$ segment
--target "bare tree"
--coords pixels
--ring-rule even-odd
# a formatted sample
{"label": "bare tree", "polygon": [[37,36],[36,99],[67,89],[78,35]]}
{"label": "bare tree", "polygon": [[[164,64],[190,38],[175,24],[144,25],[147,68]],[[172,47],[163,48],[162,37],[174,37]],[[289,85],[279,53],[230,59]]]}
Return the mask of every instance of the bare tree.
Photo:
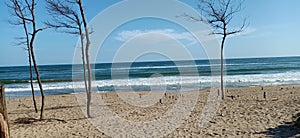
{"label": "bare tree", "polygon": [[[67,0],[63,1],[59,0],[47,0],[47,7],[48,11],[52,16],[54,20],[53,21],[55,22],[46,22],[46,24],[55,29],[62,32],[77,35],[81,36],[80,37],[82,56],[82,61],[84,73],[84,78],[85,88],[87,95],[87,113],[88,117],[91,117],[90,112],[90,106],[92,89],[91,84],[92,80],[90,64],[89,57],[89,52],[90,40],[89,36],[90,34],[83,8],[81,0]],[[86,65],[87,67],[88,72],[88,76],[87,78],[86,71]],[[74,8],[75,5],[77,5],[77,8]],[[84,47],[84,42],[86,42],[86,44]],[[88,77],[88,82],[87,80]]]}
{"label": "bare tree", "polygon": [[226,98],[225,97],[224,84],[223,78],[224,76],[224,49],[226,38],[228,38],[228,36],[240,33],[244,31],[246,27],[246,19],[244,19],[242,24],[237,28],[232,25],[233,17],[235,17],[237,13],[241,11],[242,9],[242,5],[243,1],[239,0],[232,1],[230,0],[199,0],[199,3],[198,7],[203,17],[195,17],[190,15],[184,14],[184,16],[193,21],[200,21],[210,25],[214,29],[212,33],[211,34],[217,35],[222,35],[221,50],[221,89],[222,99]]}
{"label": "bare tree", "polygon": [[46,24],[47,25],[52,28],[56,29],[57,31],[61,31],[61,32],[80,36],[81,51],[82,56],[83,74],[84,81],[86,93],[88,90],[86,76],[86,64],[85,55],[84,36],[82,26],[82,22],[76,9],[73,8],[74,2],[70,1],[66,1],[64,2],[60,0],[47,0],[47,7],[48,13],[52,16],[53,20],[53,22],[47,21]]}
{"label": "bare tree", "polygon": [[[44,105],[45,98],[39,71],[35,56],[34,49],[34,42],[36,37],[38,33],[39,32],[47,28],[48,27],[41,28],[37,28],[35,13],[35,8],[36,4],[34,0],[9,0],[9,2],[7,5],[8,7],[12,12],[13,17],[15,17],[15,20],[10,22],[11,24],[18,25],[22,25],[23,28],[25,33],[25,40],[27,41],[23,42],[27,45],[28,51],[30,70],[31,73],[32,71],[31,64],[31,60],[32,60],[34,67],[36,75],[42,98],[42,102],[41,109],[40,117],[41,121],[43,119]],[[32,91],[33,95],[33,99],[35,103],[34,92],[35,91]],[[33,90],[33,85],[31,80],[31,86]],[[30,76],[32,80],[32,72]]]}
{"label": "bare tree", "polygon": [[89,56],[89,52],[90,44],[91,44],[89,35],[90,35],[89,29],[87,23],[87,22],[84,11],[83,7],[82,0],[76,0],[77,3],[80,9],[81,16],[83,23],[85,31],[86,47],[85,52],[87,64],[88,72],[88,85],[87,102],[87,113],[88,117],[91,117],[90,112],[91,95],[92,91],[92,76],[90,63]]}
{"label": "bare tree", "polygon": [[16,13],[19,13],[19,15],[21,18],[22,19],[18,18],[18,20],[11,20],[9,23],[13,25],[22,25],[23,29],[24,29],[25,37],[16,38],[20,41],[17,45],[26,45],[27,49],[26,49],[28,53],[28,59],[30,75],[30,83],[32,94],[33,102],[36,114],[38,112],[36,104],[34,89],[33,82],[33,73],[32,66],[31,49],[29,44],[30,44],[28,29],[26,22],[24,13],[20,11],[20,6],[18,2],[16,2],[13,4],[17,7],[15,8],[9,4],[7,4],[8,6],[12,11],[12,15],[16,15]]}

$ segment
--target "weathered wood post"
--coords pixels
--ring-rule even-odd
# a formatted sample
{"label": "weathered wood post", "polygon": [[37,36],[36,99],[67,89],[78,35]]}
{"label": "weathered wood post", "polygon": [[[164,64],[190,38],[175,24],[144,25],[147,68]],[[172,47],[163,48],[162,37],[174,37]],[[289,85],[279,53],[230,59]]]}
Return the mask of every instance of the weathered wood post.
{"label": "weathered wood post", "polygon": [[5,91],[4,84],[1,84],[0,87],[0,129],[1,127],[0,132],[0,138],[9,138],[9,133],[8,118],[6,104],[5,95]]}

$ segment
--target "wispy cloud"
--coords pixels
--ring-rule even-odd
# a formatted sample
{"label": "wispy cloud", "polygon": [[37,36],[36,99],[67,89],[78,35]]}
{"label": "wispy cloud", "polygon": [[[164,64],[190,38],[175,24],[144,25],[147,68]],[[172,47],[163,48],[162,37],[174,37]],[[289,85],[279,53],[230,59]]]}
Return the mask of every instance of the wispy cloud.
{"label": "wispy cloud", "polygon": [[249,27],[247,28],[242,32],[239,34],[237,35],[244,36],[253,35],[253,34],[258,31],[256,30],[258,29]]}
{"label": "wispy cloud", "polygon": [[[131,39],[136,37],[141,36],[148,34],[160,34],[168,36],[179,41],[184,41],[190,44],[194,44],[196,43],[196,39],[190,34],[192,33],[186,32],[180,32],[176,31],[173,29],[158,29],[154,30],[126,30],[119,33],[117,35],[115,38],[117,40],[123,42],[125,42]],[[153,40],[154,38],[157,42],[158,37],[153,36]]]}
{"label": "wispy cloud", "polygon": [[[249,27],[247,28],[241,32],[239,33],[233,34],[235,35],[230,35],[229,38],[230,38],[241,37],[239,36],[244,37],[248,37],[254,35],[257,31],[257,29],[255,28],[251,28]],[[221,36],[219,36],[220,38],[221,40]]]}
{"label": "wispy cloud", "polygon": [[254,38],[258,38],[267,37],[271,35],[272,35],[272,30],[276,30],[277,28],[266,27],[262,27],[258,28],[249,27],[247,28],[242,32],[235,35],[232,35],[231,38],[234,37],[241,37]]}
{"label": "wispy cloud", "polygon": [[[154,29],[152,30],[126,30],[119,32],[115,38],[114,39],[121,42],[125,42],[136,37],[141,37],[143,40],[143,35],[147,35],[144,39],[148,39],[146,40],[152,39],[152,41],[157,41],[155,42],[164,41],[167,39],[160,37],[161,36],[155,34],[158,34],[165,35],[170,37],[176,40],[183,42],[188,45],[193,45],[198,43],[198,41],[193,37],[192,33],[188,32],[180,32],[173,29]],[[247,27],[243,32],[233,35],[229,36],[230,40],[231,38],[242,37],[263,37],[260,35],[267,35],[264,33],[262,34],[261,30],[255,29],[257,28]],[[214,38],[210,33],[212,32],[206,31],[201,31],[196,33],[201,35],[200,36],[201,41],[209,41],[214,39]],[[216,35],[217,39],[221,40],[221,36],[220,35]],[[154,35],[150,37],[146,34],[152,34]]]}

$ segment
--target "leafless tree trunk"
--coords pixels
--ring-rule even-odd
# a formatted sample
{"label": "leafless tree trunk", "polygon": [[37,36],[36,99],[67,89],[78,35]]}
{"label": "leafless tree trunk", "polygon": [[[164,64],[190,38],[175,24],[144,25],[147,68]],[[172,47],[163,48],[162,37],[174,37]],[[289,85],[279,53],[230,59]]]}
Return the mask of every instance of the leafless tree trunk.
{"label": "leafless tree trunk", "polygon": [[[10,4],[6,4],[12,11],[13,16],[16,18],[16,21],[12,21],[11,23],[17,25],[23,25],[24,31],[25,29],[26,42],[28,47],[29,53],[29,60],[33,62],[34,67],[37,79],[41,94],[42,98],[42,102],[41,109],[40,117],[41,121],[43,119],[44,105],[45,99],[44,92],[42,87],[42,83],[40,77],[39,71],[35,56],[34,49],[34,42],[37,34],[41,31],[47,28],[47,27],[38,29],[36,24],[35,11],[35,6],[36,4],[34,0],[28,1],[30,0],[9,0]],[[29,28],[32,29],[31,30],[29,34]],[[33,88],[33,84],[31,84],[32,89]],[[31,66],[30,64],[31,72],[32,70]],[[32,26],[30,27],[27,26],[30,25]]]}
{"label": "leafless tree trunk", "polygon": [[[218,35],[222,35],[221,52],[221,89],[222,99],[226,98],[225,97],[224,82],[224,49],[226,38],[230,35],[238,34],[239,33],[243,32],[246,27],[246,20],[245,18],[242,24],[238,29],[237,27],[237,29],[232,26],[230,26],[232,22],[233,17],[236,16],[237,13],[241,11],[242,7],[242,1],[240,0],[236,1],[226,0],[199,0],[199,4],[198,6],[201,13],[201,14],[204,18],[200,17],[196,17],[185,14],[184,15],[184,16],[193,21],[200,21],[205,23],[211,25],[214,30],[211,34]],[[228,29],[230,28],[235,28],[233,29]]]}
{"label": "leafless tree trunk", "polygon": [[[11,21],[10,23],[13,25],[22,25],[24,30],[25,36],[25,38],[20,38],[21,40],[20,40],[21,42],[17,45],[21,45],[25,44],[27,48],[28,55],[28,59],[30,75],[30,83],[32,94],[33,102],[36,114],[38,112],[36,104],[34,89],[33,80],[32,60],[31,55],[29,35],[27,27],[25,15],[24,14],[22,10],[21,12],[21,8],[20,5],[18,1],[12,1],[10,2],[14,4],[7,4],[10,9],[13,9],[13,15],[17,15],[20,20],[21,21]],[[23,41],[23,39],[24,39],[26,40]]]}
{"label": "leafless tree trunk", "polygon": [[0,84],[0,138],[9,138],[10,136],[9,126],[8,121],[9,120],[8,117],[6,104],[5,93],[5,88],[3,84]]}
{"label": "leafless tree trunk", "polygon": [[61,31],[64,33],[72,34],[74,35],[78,35],[80,38],[81,49],[83,70],[83,74],[85,89],[87,93],[88,91],[86,76],[86,67],[85,52],[84,39],[84,35],[82,27],[82,22],[80,19],[76,9],[72,9],[71,5],[76,3],[69,0],[64,3],[60,0],[47,0],[47,6],[48,12],[51,16],[52,14],[53,22],[47,21],[46,24],[47,25],[52,28],[56,29],[57,31]]}
{"label": "leafless tree trunk", "polygon": [[32,96],[35,110],[36,114],[38,112],[36,104],[34,89],[33,81],[33,77],[32,62],[31,49],[29,40],[29,36],[27,27],[26,20],[23,19],[25,18],[23,12],[20,12],[21,17],[23,18],[22,21],[23,26],[26,38],[26,42],[28,54],[29,65],[30,71],[30,84],[32,92]]}
{"label": "leafless tree trunk", "polygon": [[33,47],[33,41],[32,39],[31,51],[33,62],[36,74],[37,79],[41,94],[42,100],[41,111],[40,116],[40,120],[44,119],[43,118],[44,107],[45,97],[44,92],[42,87],[42,83],[40,77],[39,71],[35,57]]}
{"label": "leafless tree trunk", "polygon": [[[35,95],[33,81],[33,75],[32,64],[31,53],[31,49],[29,45],[28,46],[28,57],[29,61],[30,75],[30,84],[32,92],[32,96],[35,110],[36,114],[38,112],[36,104]],[[28,34],[27,29],[25,29],[27,40],[29,40],[28,38]],[[27,28],[25,24],[25,21],[24,24],[24,28]],[[29,44],[28,41],[27,43]]]}
{"label": "leafless tree trunk", "polygon": [[80,29],[80,33],[81,43],[81,47],[82,49],[81,50],[82,54],[81,52],[82,56],[82,60],[83,68],[83,73],[84,77],[83,75],[84,79],[85,89],[86,93],[88,93],[87,78],[86,80],[87,77],[86,76],[86,66],[85,55],[85,51],[84,47],[85,49],[84,44],[84,34],[82,33],[82,29]]}
{"label": "leafless tree trunk", "polygon": [[[82,57],[82,61],[83,65],[85,89],[87,94],[87,113],[88,117],[91,117],[90,112],[90,107],[92,88],[91,84],[92,82],[91,68],[90,64],[89,55],[90,40],[89,36],[90,34],[83,8],[81,0],[68,0],[64,1],[58,0],[47,0],[47,7],[48,11],[52,16],[54,20],[54,22],[46,22],[47,25],[63,32],[80,36],[81,51]],[[76,4],[78,7],[78,9],[73,9],[71,5]],[[88,71],[88,75],[86,75],[86,66]],[[84,42],[86,42],[86,43],[84,47]],[[82,25],[83,22],[83,27]]]}
{"label": "leafless tree trunk", "polygon": [[[88,57],[88,49],[90,41],[88,36],[89,36],[88,28],[86,27],[86,23],[83,10],[81,0],[80,2],[76,0],[74,1],[68,0],[64,2],[60,0],[47,0],[47,5],[48,11],[52,16],[54,20],[54,24],[53,22],[46,22],[46,24],[53,28],[54,28],[63,32],[80,36],[81,51],[84,76],[85,89],[87,94],[87,114],[90,118],[90,104],[91,94],[90,96],[91,90],[91,77],[89,77],[88,76],[89,82],[88,84],[87,82],[86,67],[87,66],[89,75],[90,76],[90,65]],[[76,9],[78,10],[72,8],[72,4],[77,4],[79,9]],[[84,41],[86,37],[87,43],[85,47],[84,45]],[[82,28],[82,21],[85,24]],[[86,60],[87,61],[87,65],[86,64]],[[79,16],[80,14],[81,18]]]}
{"label": "leafless tree trunk", "polygon": [[86,57],[88,72],[88,84],[87,101],[87,114],[89,118],[91,117],[90,110],[91,97],[92,89],[92,76],[90,63],[89,56],[90,41],[89,35],[90,33],[88,27],[87,22],[84,11],[82,3],[82,0],[77,0],[78,6],[79,6],[82,19],[85,31],[86,45],[85,50],[86,54],[85,52]]}
{"label": "leafless tree trunk", "polygon": [[30,73],[30,84],[32,92],[33,103],[34,105],[35,110],[36,114],[38,112],[36,103],[34,90],[33,79],[32,61],[31,51],[29,36],[27,27],[26,20],[23,19],[25,18],[22,12],[20,12],[21,17],[23,18],[22,21],[23,26],[26,38],[26,42],[28,54],[29,65]]}
{"label": "leafless tree trunk", "polygon": [[0,112],[0,138],[9,138],[10,136],[9,132],[9,128],[6,120],[4,120],[4,118],[2,114]]}

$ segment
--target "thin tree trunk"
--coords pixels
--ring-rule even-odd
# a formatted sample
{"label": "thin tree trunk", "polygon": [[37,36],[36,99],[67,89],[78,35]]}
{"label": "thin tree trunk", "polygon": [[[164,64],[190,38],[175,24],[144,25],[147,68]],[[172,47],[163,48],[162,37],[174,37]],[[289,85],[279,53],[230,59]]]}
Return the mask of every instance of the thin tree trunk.
{"label": "thin tree trunk", "polygon": [[89,49],[89,44],[87,44],[86,49],[86,56],[88,71],[88,88],[87,103],[87,111],[89,119],[91,117],[90,112],[91,97],[92,89],[91,83],[92,83],[91,69],[90,65],[89,56],[89,51],[88,53]]}
{"label": "thin tree trunk", "polygon": [[42,82],[41,82],[39,70],[36,62],[34,51],[33,47],[35,38],[37,33],[41,30],[44,30],[42,29],[37,30],[35,16],[34,10],[35,8],[35,4],[36,4],[34,0],[32,0],[30,12],[31,12],[32,20],[32,26],[33,32],[30,43],[31,53],[32,58],[36,74],[37,79],[41,94],[42,100],[41,111],[40,116],[40,120],[44,119],[43,118],[44,108],[45,97],[44,92],[42,85]]}
{"label": "thin tree trunk", "polygon": [[[26,40],[28,49],[29,57],[31,84],[32,91],[34,104],[36,109],[36,104],[34,94],[33,84],[32,79],[33,79],[32,70],[32,63],[33,63],[37,79],[40,90],[42,97],[42,102],[40,120],[44,119],[43,118],[44,104],[45,95],[44,97],[44,92],[42,86],[39,72],[35,57],[34,51],[33,49],[34,45],[34,41],[36,36],[38,32],[43,30],[47,28],[48,27],[36,29],[38,28],[36,26],[35,13],[34,13],[36,2],[35,4],[35,0],[31,0],[31,5],[29,0],[25,0],[21,1],[17,0],[10,0],[10,2],[14,5],[10,6],[7,7],[11,8],[14,12],[16,17],[22,20],[23,26],[25,30]],[[31,30],[30,33],[27,29],[27,24],[30,24],[31,26],[29,30]],[[20,23],[16,24],[19,25],[19,24]],[[24,16],[29,16],[27,17]]]}
{"label": "thin tree trunk", "polygon": [[6,104],[5,93],[5,89],[3,84],[0,84],[0,138],[9,138],[10,136],[8,120],[9,120],[8,117]]}
{"label": "thin tree trunk", "polygon": [[221,93],[222,99],[225,99],[224,82],[224,79],[223,81],[224,77],[224,50],[223,52],[226,36],[225,34],[223,38],[222,37],[221,52]]}
{"label": "thin tree trunk", "polygon": [[40,77],[39,71],[36,61],[33,48],[32,43],[31,46],[31,53],[34,66],[36,74],[37,79],[41,94],[42,100],[41,111],[40,116],[40,120],[44,119],[43,118],[44,106],[45,97],[44,92],[42,87],[42,83]]}
{"label": "thin tree trunk", "polygon": [[33,78],[32,63],[30,51],[30,47],[28,45],[28,54],[29,58],[28,56],[29,60],[30,74],[30,83],[32,94],[33,102],[36,114],[38,112],[36,104],[35,95],[33,82]]}
{"label": "thin tree trunk", "polygon": [[0,138],[9,138],[10,137],[9,133],[9,129],[7,121],[3,119],[5,118],[3,116],[0,112]]}
{"label": "thin tree trunk", "polygon": [[91,97],[92,89],[92,78],[90,62],[89,57],[89,53],[90,41],[88,28],[85,15],[84,12],[82,4],[82,0],[78,0],[77,2],[78,2],[80,9],[81,15],[83,22],[85,31],[86,41],[86,52],[85,50],[88,72],[88,85],[87,102],[87,116],[90,118],[91,117],[90,110]]}
{"label": "thin tree trunk", "polygon": [[88,93],[88,89],[86,77],[86,70],[85,55],[84,43],[84,39],[83,36],[84,38],[81,27],[80,28],[80,34],[81,42],[81,46],[82,50],[81,48],[82,56],[83,69],[84,75],[83,73],[84,77],[84,81],[86,93]]}
{"label": "thin tree trunk", "polygon": [[88,88],[87,103],[87,114],[90,119],[91,115],[90,112],[91,96],[92,90],[91,83],[92,81],[91,70],[89,58],[89,51],[88,53],[89,48],[89,44],[87,44],[86,51],[86,56],[88,71]]}
{"label": "thin tree trunk", "polygon": [[[26,38],[27,48],[28,52],[28,56],[30,71],[30,84],[32,92],[33,103],[34,105],[35,110],[36,114],[38,112],[36,104],[34,89],[33,82],[33,77],[32,64],[31,49],[30,47],[29,36],[27,28],[26,22],[23,18],[22,20],[23,22],[23,27],[25,32]],[[23,12],[22,14],[21,12],[21,16],[24,18]]]}

